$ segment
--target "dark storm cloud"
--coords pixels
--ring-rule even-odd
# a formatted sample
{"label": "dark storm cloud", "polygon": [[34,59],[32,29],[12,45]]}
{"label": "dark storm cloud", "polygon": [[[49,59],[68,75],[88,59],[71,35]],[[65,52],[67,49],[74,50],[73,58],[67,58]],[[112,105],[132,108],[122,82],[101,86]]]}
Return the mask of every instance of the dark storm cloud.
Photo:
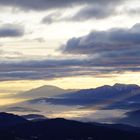
{"label": "dark storm cloud", "polygon": [[116,0],[118,1],[114,0],[0,0],[0,5],[3,6],[7,6],[18,7],[22,9],[37,10],[45,10],[52,9],[63,8],[77,5],[86,4],[97,4],[95,3],[102,4],[106,4],[111,3],[115,4],[115,3],[123,0]]}
{"label": "dark storm cloud", "polygon": [[0,38],[13,37],[20,37],[24,35],[24,28],[22,26],[16,25],[7,24],[0,27]]}

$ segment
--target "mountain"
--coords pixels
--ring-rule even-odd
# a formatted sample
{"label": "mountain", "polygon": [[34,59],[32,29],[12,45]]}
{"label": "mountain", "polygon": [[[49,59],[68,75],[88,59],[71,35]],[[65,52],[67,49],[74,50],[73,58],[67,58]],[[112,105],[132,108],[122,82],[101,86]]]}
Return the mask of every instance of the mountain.
{"label": "mountain", "polygon": [[125,112],[125,117],[122,118],[116,121],[118,123],[128,124],[131,125],[135,126],[140,127],[140,110],[136,110],[134,111],[130,111],[126,113]]}
{"label": "mountain", "polygon": [[[0,126],[0,139],[5,140],[101,140],[105,139],[110,140],[139,140],[140,138],[140,128],[133,127],[125,125],[119,125],[91,123],[84,123],[76,121],[61,119],[63,118],[57,118],[55,119],[49,119],[37,121],[28,121],[24,123],[15,125],[16,126],[7,126],[3,131],[3,127]],[[8,117],[12,117],[11,115]]]}
{"label": "mountain", "polygon": [[[105,105],[111,105],[117,102],[118,102],[133,98],[135,96],[140,96],[140,88],[138,85],[130,84],[129,85],[123,84],[116,84],[112,86],[107,85],[93,89],[86,89],[78,91],[65,94],[63,94],[50,98],[40,98],[28,101],[31,103],[37,103],[46,102],[54,104],[71,105]],[[139,101],[140,103],[140,99],[139,97]]]}
{"label": "mountain", "polygon": [[14,126],[18,124],[26,123],[28,121],[22,117],[21,117],[17,115],[7,113],[3,112],[1,112],[0,115],[0,128],[6,127],[9,126]]}
{"label": "mountain", "polygon": [[55,86],[47,85],[46,85],[39,87],[22,93],[20,93],[14,96],[15,98],[30,99],[38,98],[43,97],[50,97],[65,93],[70,92],[75,90],[65,90]]}
{"label": "mountain", "polygon": [[140,87],[138,85],[134,85],[130,84],[129,85],[123,84],[116,84],[112,86],[106,85],[93,89],[82,90],[68,94],[64,94],[60,96],[62,97],[77,98],[90,98],[105,99],[111,99],[116,97],[120,97],[118,96],[122,97],[124,95],[130,96],[133,91],[140,90]]}

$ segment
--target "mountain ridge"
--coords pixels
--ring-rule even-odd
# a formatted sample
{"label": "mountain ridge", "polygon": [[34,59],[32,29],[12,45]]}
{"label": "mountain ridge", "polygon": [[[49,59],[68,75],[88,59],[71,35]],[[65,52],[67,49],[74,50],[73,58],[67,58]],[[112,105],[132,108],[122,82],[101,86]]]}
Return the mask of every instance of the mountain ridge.
{"label": "mountain ridge", "polygon": [[[83,139],[88,140],[100,140],[104,139],[111,140],[139,140],[140,138],[140,128],[128,126],[129,125],[124,125],[116,124],[114,125],[110,124],[90,123],[85,123],[77,121],[62,119],[64,118],[53,118],[55,119],[50,119],[35,121],[28,121],[24,123],[5,127],[4,132],[3,131],[3,127],[0,126],[0,139],[7,140],[13,140],[17,139],[22,140],[44,140],[48,139],[51,140],[66,140],[70,139],[75,140],[79,140]],[[10,118],[11,117],[16,116],[13,114],[12,116],[10,113]],[[18,118],[22,118],[19,115]],[[7,117],[9,114],[6,113]],[[1,113],[0,116],[1,118]]]}
{"label": "mountain ridge", "polygon": [[45,102],[45,101],[53,104],[57,104],[78,105],[98,104],[106,102],[112,104],[110,103],[122,101],[132,97],[140,95],[140,88],[138,85],[132,84],[119,84],[117,83],[112,86],[108,85],[105,85],[100,87],[88,89],[81,90],[73,92],[61,94],[57,96],[55,96],[51,98],[37,98],[30,101],[29,102],[33,103],[37,103],[37,102],[41,103],[41,101]]}

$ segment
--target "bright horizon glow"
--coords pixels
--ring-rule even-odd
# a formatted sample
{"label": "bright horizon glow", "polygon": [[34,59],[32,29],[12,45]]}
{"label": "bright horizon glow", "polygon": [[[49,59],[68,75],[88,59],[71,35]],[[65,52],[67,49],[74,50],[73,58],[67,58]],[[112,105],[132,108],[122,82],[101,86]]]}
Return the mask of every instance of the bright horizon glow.
{"label": "bright horizon glow", "polygon": [[140,85],[140,79],[139,81],[140,74],[139,72],[135,73],[131,73],[129,72],[122,74],[112,74],[112,77],[105,77],[95,78],[91,76],[86,76],[78,77],[80,76],[74,77],[70,77],[57,79],[51,80],[28,80],[10,81],[0,82],[0,89],[1,97],[4,97],[4,90],[6,89],[5,93],[5,97],[8,97],[8,95],[13,94],[17,94],[21,92],[27,91],[31,89],[40,87],[41,86],[47,85],[51,85],[59,87],[65,89],[81,89],[94,88],[105,85],[114,85],[115,83],[130,84],[136,84]]}

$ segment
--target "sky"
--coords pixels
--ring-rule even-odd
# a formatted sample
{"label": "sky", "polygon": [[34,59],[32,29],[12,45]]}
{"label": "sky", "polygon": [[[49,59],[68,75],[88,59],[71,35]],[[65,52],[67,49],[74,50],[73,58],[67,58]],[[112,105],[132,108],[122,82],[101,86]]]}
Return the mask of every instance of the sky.
{"label": "sky", "polygon": [[128,83],[140,85],[140,5],[140,0],[60,0],[4,0],[0,0],[0,93],[1,98],[5,98],[10,94],[14,94],[37,87],[44,85],[54,85],[66,89],[76,89],[97,87],[106,84],[112,85],[115,83]]}

